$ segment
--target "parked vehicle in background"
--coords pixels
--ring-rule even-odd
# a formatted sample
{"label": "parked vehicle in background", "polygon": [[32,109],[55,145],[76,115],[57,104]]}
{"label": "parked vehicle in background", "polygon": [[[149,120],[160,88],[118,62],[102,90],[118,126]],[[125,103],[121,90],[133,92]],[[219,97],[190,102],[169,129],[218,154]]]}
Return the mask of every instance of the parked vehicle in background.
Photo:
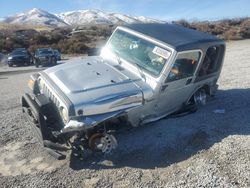
{"label": "parked vehicle in background", "polygon": [[[213,96],[218,88],[217,81],[219,77],[224,59],[225,47],[224,41],[211,35],[172,24],[135,24],[124,27],[118,27],[114,32],[103,49],[100,56],[94,56],[83,59],[76,59],[70,63],[63,64],[32,75],[29,81],[29,86],[35,96],[25,94],[22,99],[23,110],[32,120],[32,127],[37,128],[42,142],[46,147],[55,146],[62,148],[71,149],[78,155],[83,155],[85,150],[99,151],[108,154],[117,146],[116,138],[112,135],[112,123],[114,119],[120,125],[130,124],[136,126],[155,121],[174,113],[184,113],[197,110],[197,106],[205,105],[208,96]],[[55,156],[59,155],[55,150]]]}
{"label": "parked vehicle in background", "polygon": [[7,64],[7,57],[2,53],[0,53],[0,64]]}
{"label": "parked vehicle in background", "polygon": [[61,52],[60,54],[59,50],[55,49],[53,51],[56,57],[57,61],[60,61],[61,59]]}
{"label": "parked vehicle in background", "polygon": [[29,51],[24,48],[16,48],[18,49],[14,49],[8,56],[8,64],[11,68],[14,65],[20,66],[23,65],[30,65],[33,61],[32,55],[31,55]]}
{"label": "parked vehicle in background", "polygon": [[34,56],[34,63],[36,67],[39,67],[39,65],[43,66],[50,65],[55,65],[57,64],[57,60],[56,55],[55,55],[53,50],[50,48],[39,48],[41,49],[37,49]]}

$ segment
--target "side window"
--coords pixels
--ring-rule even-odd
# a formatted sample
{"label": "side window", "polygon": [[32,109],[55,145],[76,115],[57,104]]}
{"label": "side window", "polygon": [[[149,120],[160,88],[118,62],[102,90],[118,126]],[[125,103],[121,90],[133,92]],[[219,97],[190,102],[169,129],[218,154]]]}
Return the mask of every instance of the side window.
{"label": "side window", "polygon": [[175,81],[181,79],[182,79],[193,76],[194,73],[198,63],[201,56],[201,52],[195,51],[196,52],[191,52],[181,53],[178,55],[176,60],[173,65],[167,78],[167,82]]}
{"label": "side window", "polygon": [[220,47],[218,46],[212,46],[208,48],[205,56],[200,69],[198,75],[200,77],[208,75],[215,72],[220,68],[219,57]]}

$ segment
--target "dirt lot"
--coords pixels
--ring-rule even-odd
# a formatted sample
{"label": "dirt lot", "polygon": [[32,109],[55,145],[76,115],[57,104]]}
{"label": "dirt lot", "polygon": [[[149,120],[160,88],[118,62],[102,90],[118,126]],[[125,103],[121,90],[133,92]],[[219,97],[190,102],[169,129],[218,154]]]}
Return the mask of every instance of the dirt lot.
{"label": "dirt lot", "polygon": [[[138,128],[124,128],[117,135],[119,143],[119,148],[112,156],[104,157],[94,154],[90,155],[86,161],[81,161],[69,156],[65,161],[57,161],[47,154],[32,135],[29,126],[21,112],[20,98],[23,93],[29,91],[26,84],[30,73],[24,71],[1,74],[2,67],[0,70],[0,178],[0,187],[168,187],[250,187],[250,64],[250,40],[228,42],[224,67],[219,81],[220,85],[219,90],[215,98],[211,99],[206,106],[201,108],[198,112],[184,117],[166,119]],[[225,110],[225,113],[215,113],[214,110]]]}

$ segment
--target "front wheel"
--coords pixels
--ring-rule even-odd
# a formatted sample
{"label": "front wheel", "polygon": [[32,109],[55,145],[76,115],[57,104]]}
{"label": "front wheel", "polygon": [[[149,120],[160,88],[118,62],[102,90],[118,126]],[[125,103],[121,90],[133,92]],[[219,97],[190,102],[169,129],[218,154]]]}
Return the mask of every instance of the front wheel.
{"label": "front wheel", "polygon": [[52,65],[57,65],[57,60],[54,56],[54,58],[52,58]]}
{"label": "front wheel", "polygon": [[34,60],[36,61],[34,63],[36,68],[40,67],[39,66],[39,64],[38,60]]}
{"label": "front wheel", "polygon": [[27,66],[30,66],[30,61],[28,61],[24,64]]}

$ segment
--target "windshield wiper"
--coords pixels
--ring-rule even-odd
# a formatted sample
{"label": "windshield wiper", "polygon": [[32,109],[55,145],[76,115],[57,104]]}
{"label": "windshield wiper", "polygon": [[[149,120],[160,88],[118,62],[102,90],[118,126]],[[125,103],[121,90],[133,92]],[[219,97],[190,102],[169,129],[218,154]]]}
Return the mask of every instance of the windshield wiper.
{"label": "windshield wiper", "polygon": [[142,70],[143,67],[138,63],[134,63],[138,69],[138,71],[141,77],[146,81],[146,77]]}

